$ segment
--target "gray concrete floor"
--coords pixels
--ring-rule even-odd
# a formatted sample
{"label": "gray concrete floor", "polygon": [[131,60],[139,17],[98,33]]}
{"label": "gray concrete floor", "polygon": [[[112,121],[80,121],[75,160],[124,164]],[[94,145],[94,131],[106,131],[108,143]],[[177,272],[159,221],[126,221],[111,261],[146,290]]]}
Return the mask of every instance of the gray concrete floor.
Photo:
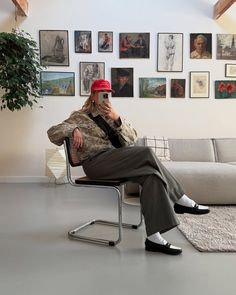
{"label": "gray concrete floor", "polygon": [[[194,249],[177,229],[173,229],[164,235],[167,240],[183,248],[182,255],[172,257],[164,254],[149,253],[144,251],[145,232],[143,227],[137,230],[131,230],[125,229],[122,242],[115,247],[109,247],[68,240],[67,231],[92,217],[98,218],[102,217],[115,219],[115,197],[106,191],[102,191],[98,194],[95,189],[80,189],[65,185],[43,184],[0,184],[0,295],[45,295],[78,294],[82,295],[131,294],[161,294],[166,295],[173,294],[178,295],[213,294],[236,295],[236,253],[201,253]],[[135,221],[139,207],[124,205],[124,214],[127,221]],[[97,227],[99,233],[106,233],[103,227]],[[109,231],[109,235],[114,233]]]}

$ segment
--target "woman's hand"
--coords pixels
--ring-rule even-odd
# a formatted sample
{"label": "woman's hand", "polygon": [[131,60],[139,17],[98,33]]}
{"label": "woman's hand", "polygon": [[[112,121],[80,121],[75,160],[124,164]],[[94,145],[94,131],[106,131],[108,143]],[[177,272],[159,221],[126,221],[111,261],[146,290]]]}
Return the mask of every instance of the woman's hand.
{"label": "woman's hand", "polygon": [[98,106],[98,110],[107,117],[114,121],[118,121],[120,117],[119,115],[114,109],[110,101],[105,102],[104,100],[103,104],[99,104]]}
{"label": "woman's hand", "polygon": [[82,148],[83,144],[83,136],[79,129],[80,128],[75,128],[72,135],[73,139],[73,146],[77,148]]}

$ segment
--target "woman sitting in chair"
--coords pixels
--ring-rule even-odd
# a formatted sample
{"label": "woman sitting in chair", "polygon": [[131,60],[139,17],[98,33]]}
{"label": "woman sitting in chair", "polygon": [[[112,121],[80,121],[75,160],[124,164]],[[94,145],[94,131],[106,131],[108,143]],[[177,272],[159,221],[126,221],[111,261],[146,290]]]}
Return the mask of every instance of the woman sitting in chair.
{"label": "woman sitting in chair", "polygon": [[86,101],[81,110],[73,112],[71,116],[60,124],[52,127],[48,130],[49,139],[56,145],[62,145],[65,137],[72,137],[74,146],[78,149],[78,154],[85,172],[88,177],[92,179],[117,179],[124,178],[140,184],[142,188],[140,198],[142,212],[145,222],[147,237],[145,243],[145,248],[147,251],[158,252],[174,255],[180,254],[182,249],[172,245],[165,240],[161,234],[177,226],[178,220],[175,213],[205,214],[209,212],[208,207],[197,204],[185,194],[181,186],[165,167],[161,163],[151,148],[143,146],[132,146],[135,142],[137,138],[137,133],[116,111],[112,106],[109,96],[112,91],[110,84],[107,80],[95,80],[91,86],[91,95]]}

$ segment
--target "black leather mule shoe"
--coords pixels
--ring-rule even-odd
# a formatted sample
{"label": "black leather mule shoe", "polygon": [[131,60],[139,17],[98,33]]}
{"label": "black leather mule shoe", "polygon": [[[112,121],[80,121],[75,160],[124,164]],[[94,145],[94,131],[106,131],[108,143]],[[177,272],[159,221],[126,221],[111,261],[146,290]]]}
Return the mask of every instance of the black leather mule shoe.
{"label": "black leather mule shoe", "polygon": [[211,211],[208,208],[204,209],[199,208],[199,205],[197,204],[196,203],[194,207],[189,207],[177,204],[176,202],[174,205],[174,209],[175,213],[180,214],[188,213],[191,214],[200,215],[209,213]]}
{"label": "black leather mule shoe", "polygon": [[155,252],[159,252],[171,255],[177,255],[181,253],[182,251],[182,249],[180,248],[172,248],[172,245],[169,243],[168,243],[164,245],[158,244],[151,241],[147,239],[146,238],[145,245],[145,249],[146,251]]}

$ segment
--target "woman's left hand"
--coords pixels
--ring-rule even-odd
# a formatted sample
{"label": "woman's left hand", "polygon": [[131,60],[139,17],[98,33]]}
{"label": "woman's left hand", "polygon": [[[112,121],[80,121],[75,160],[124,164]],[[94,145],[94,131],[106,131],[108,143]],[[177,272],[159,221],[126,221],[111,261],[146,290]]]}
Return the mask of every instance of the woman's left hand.
{"label": "woman's left hand", "polygon": [[118,120],[120,116],[119,115],[114,109],[110,101],[106,101],[108,102],[103,102],[103,104],[99,104],[98,106],[98,110],[107,117],[114,121],[117,121]]}

